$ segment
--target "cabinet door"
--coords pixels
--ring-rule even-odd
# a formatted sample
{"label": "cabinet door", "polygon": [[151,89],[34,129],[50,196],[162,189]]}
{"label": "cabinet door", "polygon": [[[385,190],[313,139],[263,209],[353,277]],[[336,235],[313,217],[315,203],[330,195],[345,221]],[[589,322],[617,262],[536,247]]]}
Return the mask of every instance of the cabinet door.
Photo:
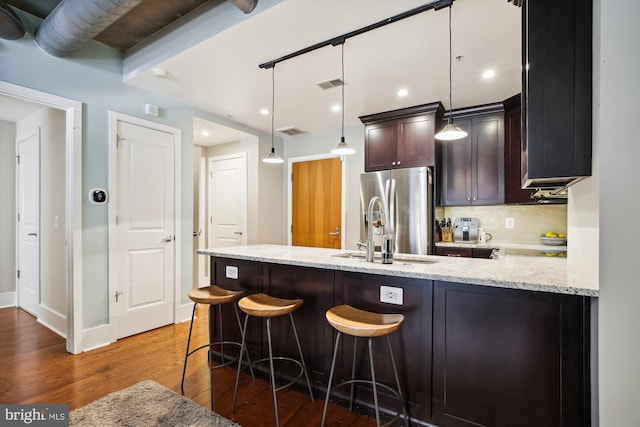
{"label": "cabinet door", "polygon": [[[336,275],[336,304],[348,304],[359,309],[380,313],[398,313],[406,316],[400,329],[389,336],[394,353],[404,397],[409,403],[409,411],[413,416],[423,420],[431,418],[431,344],[432,282],[430,281],[344,272]],[[377,380],[395,389],[395,380],[390,362],[388,345],[384,336],[372,340]],[[341,349],[336,367],[335,381],[350,379],[354,338],[343,334],[341,340]],[[367,353],[366,338],[358,338],[357,376],[364,379],[371,379]],[[398,305],[380,302],[380,286],[387,286],[401,289],[403,294],[403,305]],[[357,387],[356,400],[365,406],[372,408],[373,404],[371,389],[367,387]],[[381,390],[380,405],[393,411],[397,411],[398,405],[397,400],[387,397],[388,392]],[[348,397],[349,386],[337,390]]]}
{"label": "cabinet door", "polygon": [[547,426],[582,426],[589,411],[584,380],[588,375],[588,335],[584,332],[589,323],[583,297],[440,282],[434,284],[434,422],[442,426],[532,427]]}
{"label": "cabinet door", "polygon": [[471,169],[472,159],[472,142],[471,119],[456,119],[455,124],[469,134],[465,138],[453,141],[444,141],[440,143],[442,148],[442,161],[441,204],[444,206],[462,206],[471,204],[471,185],[472,173]]}
{"label": "cabinet door", "polygon": [[396,158],[396,144],[397,134],[396,120],[376,123],[365,126],[365,172],[389,169],[395,166]]}
{"label": "cabinet door", "polygon": [[423,115],[415,117],[411,117],[398,120],[398,133],[397,156],[396,167],[404,167],[433,166],[435,162],[434,118],[432,114],[430,115]]}
{"label": "cabinet door", "polygon": [[492,114],[472,118],[472,171],[473,175],[471,181],[471,205],[491,205],[504,203],[504,137],[503,114]]}
{"label": "cabinet door", "polygon": [[505,204],[534,203],[530,197],[535,191],[521,188],[522,167],[524,154],[522,150],[521,113],[521,96],[519,94],[505,101],[505,120],[504,124],[505,128]]}

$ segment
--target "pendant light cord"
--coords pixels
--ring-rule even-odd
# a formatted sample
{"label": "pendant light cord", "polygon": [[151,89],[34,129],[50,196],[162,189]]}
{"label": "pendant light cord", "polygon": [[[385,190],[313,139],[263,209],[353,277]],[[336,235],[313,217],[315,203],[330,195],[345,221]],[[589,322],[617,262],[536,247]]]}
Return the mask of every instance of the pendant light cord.
{"label": "pendant light cord", "polygon": [[341,89],[342,95],[341,94],[342,99],[342,112],[341,135],[341,140],[344,141],[344,123],[345,111],[344,113],[345,107],[345,98],[344,94],[345,90],[344,85],[345,87],[344,74],[344,41],[341,45],[341,63],[342,85]]}
{"label": "pendant light cord", "polygon": [[449,32],[449,87],[450,111],[447,124],[451,124],[452,118],[451,119],[453,109],[452,102],[452,41],[451,18],[451,9],[452,5],[450,5],[449,8],[448,22]]}
{"label": "pendant light cord", "polygon": [[272,96],[271,127],[271,149],[273,153],[274,151],[274,126],[275,106],[275,63],[272,69]]}

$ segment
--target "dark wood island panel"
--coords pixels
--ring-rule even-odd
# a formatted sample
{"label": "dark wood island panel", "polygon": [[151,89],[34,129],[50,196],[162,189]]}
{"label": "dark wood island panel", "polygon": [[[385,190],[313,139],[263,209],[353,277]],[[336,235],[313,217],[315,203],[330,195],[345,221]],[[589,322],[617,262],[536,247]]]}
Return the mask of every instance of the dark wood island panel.
{"label": "dark wood island panel", "polygon": [[[264,262],[211,257],[212,283],[232,289],[243,289],[249,292],[267,292],[277,297],[305,299],[303,306],[294,314],[316,398],[324,398],[335,334],[325,319],[325,312],[334,305],[349,304],[360,309],[384,313],[401,313],[406,317],[403,326],[391,336],[404,394],[408,402],[413,425],[429,423],[444,427],[472,426],[538,426],[543,425],[569,427],[589,425],[589,297],[418,279]],[[373,341],[377,376],[382,382],[394,385],[385,339]],[[336,369],[336,380],[350,377],[353,337],[343,337]],[[295,348],[288,325],[280,325],[273,319],[274,345],[278,352],[295,355]],[[262,325],[250,324],[248,338],[254,359],[266,355],[266,340]],[[389,286],[401,290],[403,297],[402,305],[380,302],[380,286]],[[356,393],[356,411],[370,415],[372,404],[370,391],[362,389]],[[358,350],[359,375],[370,379],[364,339],[360,340]],[[380,402],[384,412],[395,412],[398,404],[390,398],[383,397]],[[227,310],[224,315],[225,328],[236,325],[233,311]],[[347,386],[337,394],[337,403],[344,404],[348,391]],[[227,266],[238,268],[237,279],[227,277]],[[240,336],[236,326],[231,333]]]}

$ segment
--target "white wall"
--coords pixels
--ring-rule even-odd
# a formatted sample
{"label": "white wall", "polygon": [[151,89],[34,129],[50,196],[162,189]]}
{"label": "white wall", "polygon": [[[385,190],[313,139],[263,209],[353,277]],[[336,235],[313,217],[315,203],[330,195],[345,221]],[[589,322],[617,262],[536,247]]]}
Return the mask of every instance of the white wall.
{"label": "white wall", "polygon": [[16,260],[15,256],[16,244],[16,217],[15,166],[16,162],[15,155],[16,131],[15,123],[0,120],[0,242],[0,307],[15,305],[15,298]]}
{"label": "white wall", "polygon": [[594,0],[594,60],[594,84],[595,100],[594,133],[599,149],[599,247],[599,292],[598,368],[600,427],[619,427],[640,426],[640,228],[626,226],[628,222],[640,217],[640,139],[639,135],[640,99],[640,2],[636,0]]}
{"label": "white wall", "polygon": [[[344,199],[345,223],[343,229],[346,244],[343,249],[356,249],[356,243],[360,237],[360,174],[364,172],[364,125],[360,125],[345,128],[345,137],[347,144],[356,150],[355,154],[344,157],[346,168],[344,183],[345,192]],[[340,143],[340,129],[316,134],[307,134],[291,137],[285,139],[285,154],[286,160],[293,158],[328,153]],[[284,193],[286,196],[288,180],[291,171],[288,171],[287,177],[284,181]],[[282,202],[286,209],[287,198]]]}
{"label": "white wall", "polygon": [[[40,301],[39,320],[65,335],[67,328],[66,320],[67,316],[66,265],[65,226],[66,222],[65,173],[66,169],[65,158],[65,150],[66,146],[65,135],[66,130],[65,115],[63,111],[48,108],[44,108],[16,123],[16,132],[18,136],[40,127],[41,142],[40,149],[40,228],[39,232],[40,250]],[[57,216],[59,225],[54,224]]]}

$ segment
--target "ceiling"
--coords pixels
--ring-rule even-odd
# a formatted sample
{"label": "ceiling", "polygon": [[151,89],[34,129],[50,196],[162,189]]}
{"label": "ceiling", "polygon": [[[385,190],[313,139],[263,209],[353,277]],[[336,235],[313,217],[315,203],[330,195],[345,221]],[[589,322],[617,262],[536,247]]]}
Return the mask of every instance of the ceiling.
{"label": "ceiling", "polygon": [[[127,83],[162,94],[234,122],[271,133],[272,90],[275,94],[275,129],[293,127],[309,133],[341,131],[341,112],[332,111],[332,106],[341,104],[341,87],[322,90],[316,83],[341,77],[341,46],[328,46],[277,64],[275,69],[262,69],[258,65],[377,22],[433,1],[428,0],[257,0],[270,6],[252,13],[235,25],[219,25],[213,18],[208,25],[221,29],[210,37],[168,58],[148,59],[144,70],[125,77]],[[448,7],[437,11],[430,10],[346,40],[344,47],[345,127],[359,124],[358,116],[437,101],[449,108]],[[452,8],[453,108],[500,101],[520,92],[520,21],[521,9],[504,0],[455,0]],[[192,16],[224,0],[144,0],[94,39],[126,54],[140,48],[140,42],[152,39],[157,31],[186,15]],[[208,126],[207,120],[195,120],[194,142],[206,145],[240,139],[246,134],[228,133],[225,125],[211,125],[210,135],[206,140],[200,136],[200,130]],[[44,18],[60,0],[7,0],[8,4]],[[493,68],[497,75],[489,81],[481,77],[482,71]],[[161,68],[167,71],[166,78],[155,77],[152,68]],[[396,93],[403,88],[409,93],[401,98]],[[269,114],[261,114],[260,109],[267,109]]]}

